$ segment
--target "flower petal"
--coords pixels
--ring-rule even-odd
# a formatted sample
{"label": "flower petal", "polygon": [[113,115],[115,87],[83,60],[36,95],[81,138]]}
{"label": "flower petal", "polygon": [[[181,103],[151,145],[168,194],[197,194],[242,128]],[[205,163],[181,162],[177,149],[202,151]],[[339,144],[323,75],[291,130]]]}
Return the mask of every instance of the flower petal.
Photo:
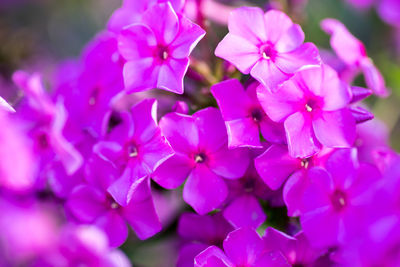
{"label": "flower petal", "polygon": [[215,51],[215,55],[228,61],[236,67],[244,74],[249,74],[251,69],[257,62],[261,57],[259,52],[259,48],[245,39],[241,37],[228,33],[224,38],[218,45]]}
{"label": "flower petal", "polygon": [[235,228],[246,227],[251,227],[255,229],[261,225],[267,218],[260,204],[254,196],[247,194],[244,195],[237,198],[232,202],[224,209],[223,214],[224,218],[232,224]]}
{"label": "flower petal", "polygon": [[162,64],[159,70],[158,78],[157,83],[157,88],[158,88],[173,92],[173,93],[182,94],[184,90],[183,87],[183,80],[184,76],[187,71],[189,64],[189,58],[177,59],[170,58]]}
{"label": "flower petal", "polygon": [[257,89],[257,96],[259,100],[261,105],[268,116],[272,120],[276,122],[281,122],[289,116],[304,107],[304,92],[291,80],[286,82],[280,87],[278,92],[272,92],[266,88],[260,85]]}
{"label": "flower petal", "polygon": [[341,109],[341,110],[329,112],[321,112],[320,115],[314,118],[312,125],[316,136],[319,142],[328,147],[351,147],[354,143],[356,136],[356,127],[355,120],[351,113],[348,109]]}
{"label": "flower petal", "polygon": [[285,119],[284,125],[287,137],[288,144],[289,150],[289,154],[293,157],[307,158],[315,154],[321,149],[321,145],[317,139],[314,134],[313,126],[310,115],[299,112],[297,112]]}
{"label": "flower petal", "polygon": [[259,132],[259,128],[252,118],[245,118],[241,119],[238,119],[225,122],[228,134],[228,144],[229,148],[244,147],[258,147],[258,148],[262,147],[260,141]]}
{"label": "flower petal", "polygon": [[269,89],[273,91],[280,90],[279,87],[283,82],[289,79],[293,75],[285,73],[271,60],[261,59],[253,67],[250,72],[251,76],[255,78],[258,81]]}
{"label": "flower petal", "polygon": [[319,54],[318,48],[314,44],[310,43],[304,43],[296,49],[292,51],[284,53],[278,53],[276,57],[275,62],[276,66],[283,72],[289,74],[294,73],[302,69],[307,68],[314,66],[319,66],[321,60]]}
{"label": "flower petal", "polygon": [[264,19],[264,12],[260,8],[254,7],[242,7],[233,11],[229,17],[228,28],[231,34],[239,36],[253,44],[256,45],[267,41],[266,34],[266,29]]}
{"label": "flower petal", "polygon": [[186,156],[179,153],[176,153],[165,161],[156,169],[152,175],[153,180],[163,187],[168,189],[172,189],[176,188],[181,185],[188,176],[192,168],[190,159]]}
{"label": "flower petal", "polygon": [[215,174],[204,165],[197,165],[197,167],[191,172],[183,190],[183,198],[198,214],[202,215],[207,213],[219,207],[226,198],[228,193],[228,189],[223,179]]}
{"label": "flower petal", "polygon": [[295,171],[301,167],[298,159],[292,158],[289,154],[286,146],[280,145],[272,145],[262,154],[255,159],[255,167],[258,173],[263,180],[271,189],[275,190],[279,189],[285,180]]}

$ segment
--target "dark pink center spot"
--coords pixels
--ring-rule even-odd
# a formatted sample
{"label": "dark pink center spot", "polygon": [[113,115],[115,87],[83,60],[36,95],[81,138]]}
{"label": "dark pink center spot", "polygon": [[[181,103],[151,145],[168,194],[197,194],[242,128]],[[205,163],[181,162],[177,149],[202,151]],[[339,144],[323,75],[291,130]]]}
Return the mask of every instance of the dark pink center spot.
{"label": "dark pink center spot", "polygon": [[261,45],[259,49],[260,53],[261,54],[263,58],[268,60],[270,59],[274,61],[277,53],[273,46],[274,45],[268,44],[263,44],[265,45]]}
{"label": "dark pink center spot", "polygon": [[201,153],[197,153],[194,157],[195,162],[198,163],[204,163],[206,161],[207,157],[204,152],[199,152]]}
{"label": "dark pink center spot", "polygon": [[263,117],[263,111],[258,108],[256,108],[251,111],[251,116],[253,120],[253,121],[257,122],[257,123],[262,121]]}
{"label": "dark pink center spot", "polygon": [[39,148],[44,150],[48,148],[49,148],[49,142],[48,137],[46,133],[42,133],[37,136],[37,141]]}
{"label": "dark pink center spot", "polygon": [[158,46],[156,50],[156,55],[159,60],[164,61],[168,59],[170,55],[168,48],[169,47],[162,46]]}
{"label": "dark pink center spot", "polygon": [[340,211],[344,209],[347,205],[347,198],[346,193],[340,190],[335,190],[331,196],[331,202],[333,207],[336,211]]}

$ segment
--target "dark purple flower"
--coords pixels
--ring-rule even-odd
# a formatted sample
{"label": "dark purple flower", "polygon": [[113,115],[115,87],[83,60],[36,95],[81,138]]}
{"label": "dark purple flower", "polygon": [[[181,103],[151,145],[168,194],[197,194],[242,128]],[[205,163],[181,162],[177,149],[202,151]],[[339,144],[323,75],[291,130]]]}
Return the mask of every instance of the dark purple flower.
{"label": "dark purple flower", "polygon": [[230,148],[241,147],[262,147],[260,141],[260,132],[267,141],[274,143],[286,143],[283,125],[271,121],[265,113],[258,101],[256,91],[258,83],[254,82],[245,90],[239,81],[235,79],[231,79],[212,86],[211,91],[217,101],[227,128],[228,136],[228,145]]}

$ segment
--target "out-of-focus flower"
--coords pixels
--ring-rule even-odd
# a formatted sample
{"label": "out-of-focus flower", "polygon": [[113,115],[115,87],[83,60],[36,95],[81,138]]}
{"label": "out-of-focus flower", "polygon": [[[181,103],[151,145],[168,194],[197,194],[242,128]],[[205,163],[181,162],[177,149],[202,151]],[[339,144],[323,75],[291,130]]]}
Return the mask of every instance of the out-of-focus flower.
{"label": "out-of-focus flower", "polygon": [[292,77],[294,73],[303,69],[321,64],[318,50],[314,44],[310,43],[303,44],[304,38],[304,34],[300,26],[293,23],[289,17],[280,11],[275,10],[271,10],[264,14],[260,8],[242,7],[232,12],[230,16],[228,26],[229,32],[225,37],[218,45],[215,51],[216,55],[230,62],[238,68],[244,74],[250,74],[262,84],[271,90],[278,90],[278,85]]}
{"label": "out-of-focus flower", "polygon": [[131,25],[123,29],[118,38],[119,51],[126,60],[123,71],[125,85],[127,92],[135,92],[158,88],[181,94],[183,93],[183,78],[189,66],[189,55],[196,45],[205,34],[204,30],[186,18],[178,16],[169,2],[166,4],[157,4],[148,9],[143,15],[141,23]]}
{"label": "out-of-focus flower", "polygon": [[211,211],[216,208],[226,199],[228,192],[227,186],[223,178],[230,179],[239,179],[245,172],[249,162],[249,157],[246,149],[240,148],[229,150],[227,146],[227,138],[226,129],[219,111],[214,108],[207,108],[197,112],[191,116],[177,113],[169,113],[160,120],[160,126],[164,135],[170,143],[175,152],[174,156],[168,159],[159,166],[152,175],[153,179],[162,186],[169,189],[175,188],[181,185],[188,176],[183,191],[183,197],[186,202],[194,208],[197,213],[204,214]]}
{"label": "out-of-focus flower", "polygon": [[82,225],[78,226],[74,225],[66,225],[60,233],[58,245],[54,247],[52,251],[33,264],[33,266],[58,266],[62,267],[75,266],[84,266],[93,267],[97,266],[102,267],[127,267],[131,266],[129,260],[124,253],[116,249],[110,248],[108,242],[107,237],[101,230],[94,226],[90,225]]}
{"label": "out-of-focus flower", "polygon": [[378,2],[378,6],[377,10],[379,15],[380,15],[381,19],[387,23],[400,28],[400,2],[397,0],[381,0]]}
{"label": "out-of-focus flower", "polygon": [[22,104],[18,114],[21,121],[25,124],[30,136],[34,141],[34,153],[40,158],[41,170],[43,173],[52,164],[55,159],[61,161],[67,173],[72,174],[77,171],[83,162],[82,156],[64,136],[63,132],[67,117],[62,98],[55,103],[51,99],[44,89],[40,75],[36,73],[31,75],[21,71],[16,71],[13,76],[14,82],[23,90],[26,95],[26,101]]}
{"label": "out-of-focus flower", "polygon": [[27,136],[23,133],[18,124],[9,117],[9,113],[4,111],[0,110],[0,124],[3,128],[0,132],[0,179],[0,187],[3,187],[7,189],[18,191],[25,191],[30,189],[35,185],[36,179],[36,174],[38,170],[36,166],[36,160],[32,151],[32,146]]}
{"label": "out-of-focus flower", "polygon": [[352,72],[356,73],[361,70],[363,72],[367,86],[377,95],[383,97],[387,96],[388,92],[383,77],[372,61],[367,55],[366,49],[362,42],[353,36],[348,30],[343,23],[337,20],[328,18],[330,19],[324,19],[321,23],[321,28],[326,32],[331,35],[330,43],[337,56],[350,68]]}

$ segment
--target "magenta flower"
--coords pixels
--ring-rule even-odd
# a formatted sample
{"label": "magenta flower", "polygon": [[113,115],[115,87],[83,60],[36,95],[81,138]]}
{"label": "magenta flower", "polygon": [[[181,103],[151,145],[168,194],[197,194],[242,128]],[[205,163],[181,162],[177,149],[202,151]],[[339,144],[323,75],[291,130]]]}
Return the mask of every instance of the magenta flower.
{"label": "magenta flower", "polygon": [[[278,251],[282,253],[286,259],[288,263],[292,266],[314,266],[317,259],[323,255],[326,251],[322,249],[313,248],[305,236],[303,232],[298,232],[294,237],[290,236],[271,227],[267,228],[263,237],[266,246],[265,250],[277,252]],[[329,265],[320,265],[323,266],[331,266]]]}
{"label": "magenta flower", "polygon": [[366,48],[361,41],[354,37],[340,21],[333,19],[325,19],[321,22],[321,26],[324,31],[331,35],[330,45],[340,59],[351,69],[355,69],[357,71],[361,70],[363,72],[367,86],[379,96],[387,96],[388,92],[385,86],[385,82],[381,74],[367,54]]}
{"label": "magenta flower", "polygon": [[222,217],[221,213],[217,213],[212,215],[200,215],[193,213],[184,213],[179,218],[177,231],[184,243],[179,252],[179,257],[177,263],[177,267],[186,267],[193,266],[194,258],[201,252],[211,245],[220,245],[223,241],[228,233],[235,229]]}
{"label": "magenta flower", "polygon": [[270,252],[265,250],[265,246],[262,240],[255,230],[248,228],[240,228],[230,233],[229,233],[223,244],[224,251],[215,246],[211,246],[196,256],[194,264],[195,267],[226,267],[247,266],[251,267],[266,266],[277,266],[275,267],[291,266],[280,252]]}
{"label": "magenta flower", "polygon": [[163,187],[170,189],[180,186],[185,180],[188,177],[183,190],[183,197],[186,202],[194,208],[196,212],[202,215],[215,209],[226,199],[228,192],[227,186],[223,178],[230,179],[237,179],[243,176],[247,168],[249,161],[249,157],[246,149],[241,148],[229,150],[227,146],[227,137],[226,130],[221,115],[217,109],[213,108],[207,108],[197,112],[191,116],[177,113],[169,113],[160,120],[160,126],[164,135],[170,143],[176,154],[168,159],[157,168],[151,177]]}
{"label": "magenta flower", "polygon": [[350,88],[339,79],[335,71],[325,64],[324,66],[310,69],[299,72],[290,80],[283,84],[278,92],[274,93],[262,86],[258,87],[257,91],[259,100],[267,115],[274,121],[284,123],[289,150],[289,154],[293,157],[307,158],[315,154],[321,150],[322,145],[329,147],[350,147],[354,142],[356,135],[355,120],[350,111],[347,107],[352,98]]}
{"label": "magenta flower", "polygon": [[371,203],[374,190],[374,184],[380,179],[380,174],[377,168],[371,165],[364,164],[360,165],[357,159],[357,154],[355,149],[342,149],[336,151],[330,156],[325,165],[325,169],[319,167],[315,167],[309,170],[307,175],[310,180],[310,184],[304,194],[303,200],[304,204],[304,211],[300,218],[304,233],[313,245],[317,247],[324,247],[342,244],[347,239],[357,235],[358,231],[363,228],[362,224],[368,222],[369,204]]}
{"label": "magenta flower", "polygon": [[238,80],[232,79],[211,86],[211,92],[216,99],[220,108],[228,133],[228,145],[230,148],[241,147],[262,147],[260,141],[260,129],[263,136],[267,141],[275,143],[286,143],[284,130],[282,125],[271,121],[265,113],[258,101],[256,93],[257,82],[253,83],[245,90]]}
{"label": "magenta flower", "polygon": [[228,181],[229,194],[226,201],[226,205],[223,210],[223,216],[230,224],[236,228],[245,227],[252,227],[256,229],[267,219],[266,215],[259,200],[269,201],[271,204],[275,200],[276,202],[276,194],[269,189],[258,175],[253,163],[253,158],[259,155],[264,149],[251,149],[251,163],[243,177],[240,179]]}
{"label": "magenta flower", "polygon": [[254,162],[256,170],[264,182],[273,190],[277,190],[283,186],[283,199],[287,207],[289,216],[300,216],[302,209],[302,202],[298,200],[301,199],[308,185],[307,172],[309,168],[322,164],[326,156],[330,151],[324,150],[310,158],[294,158],[289,155],[287,146],[279,145],[272,145],[262,154],[257,157]]}
{"label": "magenta flower", "polygon": [[79,222],[92,224],[97,226],[107,234],[111,246],[117,247],[124,243],[128,235],[128,229],[126,223],[130,225],[140,239],[146,239],[161,231],[161,224],[155,210],[151,193],[150,185],[150,181],[148,177],[143,177],[135,181],[135,185],[130,188],[131,194],[130,200],[125,206],[121,206],[107,191],[88,185],[81,185],[76,187],[70,195],[67,202],[66,207]]}
{"label": "magenta flower", "polygon": [[246,7],[242,7],[233,11],[230,16],[228,26],[229,32],[217,47],[215,52],[216,56],[220,57],[230,62],[238,68],[243,74],[249,74],[269,89],[275,90],[278,85],[287,80],[296,72],[308,67],[319,65],[320,61],[318,50],[314,44],[310,43],[303,44],[304,38],[304,34],[299,25],[293,23],[289,17],[280,11],[275,10],[271,10],[264,14],[260,8]]}
{"label": "magenta flower", "polygon": [[121,114],[122,123],[118,125],[106,136],[106,140],[101,141],[94,146],[93,151],[97,154],[104,160],[112,164],[120,174],[119,178],[107,188],[109,192],[121,206],[126,206],[129,202],[136,184],[141,178],[151,174],[155,168],[173,154],[171,148],[161,133],[160,129],[157,124],[156,111],[157,113],[157,104],[156,100],[148,99],[137,104],[131,109],[131,113],[125,112]]}
{"label": "magenta flower", "polygon": [[[124,66],[123,71],[125,86],[128,92],[136,92],[156,88],[167,90],[179,94],[183,94],[183,78],[189,66],[189,56],[192,50],[205,34],[204,30],[184,17],[178,16],[173,9],[170,3],[154,5],[143,14],[142,22],[138,24],[134,24],[123,29],[118,38],[118,44],[120,53],[127,61]],[[161,22],[159,18],[163,18]]]}

